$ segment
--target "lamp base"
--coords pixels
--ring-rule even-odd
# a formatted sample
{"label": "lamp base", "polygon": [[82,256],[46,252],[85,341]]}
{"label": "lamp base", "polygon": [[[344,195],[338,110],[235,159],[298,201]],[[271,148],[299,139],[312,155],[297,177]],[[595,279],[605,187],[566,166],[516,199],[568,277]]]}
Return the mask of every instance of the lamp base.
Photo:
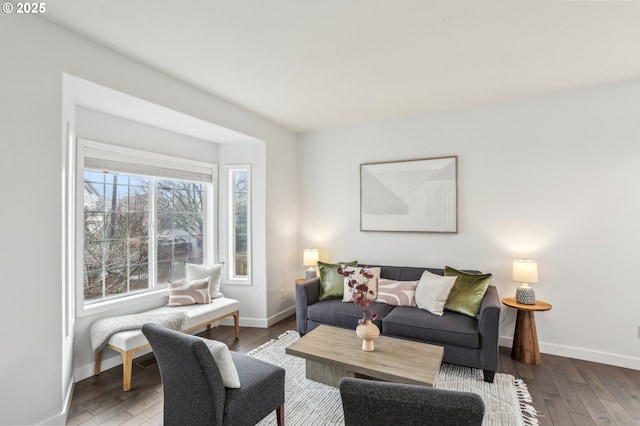
{"label": "lamp base", "polygon": [[305,280],[309,280],[317,277],[317,275],[315,269],[311,268],[307,270],[305,274]]}
{"label": "lamp base", "polygon": [[516,300],[518,303],[532,305],[536,302],[535,296],[533,288],[521,286],[517,288],[516,295]]}

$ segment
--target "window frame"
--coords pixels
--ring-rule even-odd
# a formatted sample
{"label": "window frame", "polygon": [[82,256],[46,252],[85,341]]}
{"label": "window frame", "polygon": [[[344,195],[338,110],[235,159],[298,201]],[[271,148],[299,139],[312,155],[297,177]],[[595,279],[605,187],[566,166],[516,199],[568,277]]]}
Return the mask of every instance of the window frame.
{"label": "window frame", "polygon": [[[205,188],[203,195],[203,263],[213,264],[217,254],[217,248],[214,237],[216,233],[216,191],[218,175],[218,164],[199,161],[104,143],[78,137],[75,142],[76,150],[73,189],[75,193],[74,209],[75,226],[72,230],[75,234],[75,262],[74,280],[76,317],[82,317],[128,306],[138,303],[159,299],[168,295],[167,285],[156,285],[157,264],[156,253],[157,247],[156,212],[150,213],[149,239],[155,243],[149,245],[149,272],[152,288],[121,296],[92,301],[85,303],[84,293],[84,186],[85,156],[103,155],[108,160],[121,161],[136,165],[140,162],[140,166],[145,170],[168,170],[174,176],[144,176],[156,179],[187,180],[204,184]],[[210,177],[210,181],[175,178],[175,172],[179,174],[182,169],[186,174],[201,173]],[[123,174],[137,174],[132,172],[118,171]],[[156,201],[150,200],[150,205]]]}
{"label": "window frame", "polygon": [[[227,263],[226,272],[226,281],[228,284],[243,285],[252,285],[252,193],[251,170],[251,164],[235,164],[233,165],[225,165],[227,184],[227,192],[226,196],[227,208],[227,222],[225,227],[226,233],[226,259]],[[234,219],[235,215],[235,191],[233,174],[239,171],[246,172],[247,179],[247,275],[237,275],[235,268],[235,223]]]}

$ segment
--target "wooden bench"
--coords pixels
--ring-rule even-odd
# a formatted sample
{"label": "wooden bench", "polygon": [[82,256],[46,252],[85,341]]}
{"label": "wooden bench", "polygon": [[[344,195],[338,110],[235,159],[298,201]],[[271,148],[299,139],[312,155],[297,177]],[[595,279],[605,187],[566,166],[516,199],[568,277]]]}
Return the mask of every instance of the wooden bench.
{"label": "wooden bench", "polygon": [[[211,304],[199,304],[177,307],[160,307],[143,312],[150,314],[161,314],[183,312],[187,313],[187,322],[182,332],[188,333],[204,327],[210,329],[212,324],[228,317],[234,317],[235,335],[239,339],[239,302],[233,299],[222,297],[214,299]],[[134,355],[141,350],[151,347],[140,329],[117,332],[111,336],[106,346],[120,353],[123,361],[123,391],[129,391],[131,387],[132,368]],[[102,351],[96,351],[95,356],[95,375],[99,375],[101,371]]]}

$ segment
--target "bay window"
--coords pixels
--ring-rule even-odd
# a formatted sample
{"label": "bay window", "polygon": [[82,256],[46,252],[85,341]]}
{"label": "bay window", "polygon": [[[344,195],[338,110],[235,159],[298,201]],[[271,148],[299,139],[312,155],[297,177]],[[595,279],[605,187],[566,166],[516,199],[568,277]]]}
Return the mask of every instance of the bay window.
{"label": "bay window", "polygon": [[216,165],[119,147],[81,139],[78,144],[78,171],[81,205],[78,210],[82,239],[78,256],[82,266],[81,279],[84,306],[117,299],[165,288],[168,282],[185,278],[185,262],[202,264],[213,260],[213,196]]}

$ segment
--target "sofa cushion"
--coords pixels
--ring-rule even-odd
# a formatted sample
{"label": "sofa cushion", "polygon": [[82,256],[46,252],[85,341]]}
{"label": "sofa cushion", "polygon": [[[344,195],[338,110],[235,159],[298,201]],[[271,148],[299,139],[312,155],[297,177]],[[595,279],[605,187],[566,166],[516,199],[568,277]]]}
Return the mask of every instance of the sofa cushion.
{"label": "sofa cushion", "polygon": [[340,262],[335,264],[318,261],[317,263],[320,275],[320,295],[319,299],[322,300],[330,298],[341,297],[343,296],[344,286],[344,277],[338,273],[338,269],[345,266],[356,266],[358,261],[346,262]]}
{"label": "sofa cushion", "polygon": [[446,301],[444,309],[470,316],[475,318],[478,314],[482,300],[492,278],[492,274],[481,274],[469,273],[445,266],[445,276],[453,276],[457,277]]}
{"label": "sofa cushion", "polygon": [[396,307],[383,318],[381,332],[385,335],[441,344],[458,346],[472,349],[479,348],[479,336],[477,328],[477,320],[465,315],[447,311],[441,316],[434,315],[426,311],[412,307]]}
{"label": "sofa cushion", "polygon": [[[332,325],[344,328],[355,329],[363,315],[362,311],[353,303],[343,303],[341,299],[326,299],[308,306],[307,315],[308,320],[320,323]],[[395,307],[382,303],[374,303],[370,306],[378,316],[373,322],[380,328],[382,319]]]}

